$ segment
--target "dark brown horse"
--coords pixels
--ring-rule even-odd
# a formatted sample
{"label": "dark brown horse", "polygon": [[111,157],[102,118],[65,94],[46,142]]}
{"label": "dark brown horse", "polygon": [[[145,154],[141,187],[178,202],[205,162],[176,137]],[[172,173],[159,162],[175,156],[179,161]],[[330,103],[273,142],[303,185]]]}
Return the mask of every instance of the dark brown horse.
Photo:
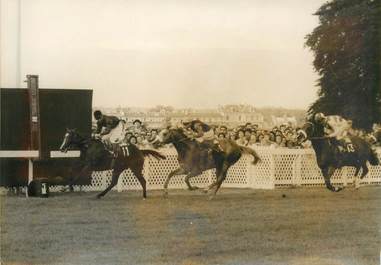
{"label": "dark brown horse", "polygon": [[186,175],[185,182],[190,190],[194,190],[199,188],[193,186],[189,183],[190,178],[200,175],[203,172],[210,169],[216,168],[216,172],[217,180],[208,187],[205,191],[206,192],[214,188],[211,198],[215,195],[226,177],[228,169],[238,161],[242,154],[251,154],[254,158],[253,164],[256,164],[260,159],[254,150],[247,147],[239,146],[233,141],[225,139],[219,142],[223,152],[211,151],[201,145],[195,140],[188,138],[185,134],[182,129],[169,129],[161,132],[162,142],[165,144],[172,143],[177,151],[180,167],[170,173],[167,178],[164,185],[164,196],[168,194],[167,190],[170,179],[176,175]]}
{"label": "dark brown horse", "polygon": [[336,169],[339,169],[345,166],[355,167],[355,184],[358,186],[357,179],[360,169],[362,169],[361,180],[368,172],[367,161],[369,161],[371,165],[378,165],[379,161],[376,153],[371,148],[370,144],[360,137],[352,136],[350,137],[352,144],[350,152],[348,151],[343,152],[339,150],[337,140],[332,139],[325,137],[323,126],[312,122],[307,122],[299,132],[298,138],[302,141],[309,139],[316,154],[317,162],[325,181],[326,187],[330,190],[336,192],[342,190],[342,187],[335,187],[332,185],[330,180]]}
{"label": "dark brown horse", "polygon": [[100,140],[91,138],[87,139],[81,136],[74,130],[67,129],[63,142],[60,148],[61,152],[65,152],[70,148],[78,148],[81,152],[79,163],[77,168],[80,173],[76,177],[69,182],[72,191],[72,186],[79,177],[86,177],[90,178],[92,171],[96,171],[113,170],[111,183],[104,191],[97,195],[97,198],[101,198],[116,185],[121,173],[126,169],[130,168],[140,183],[143,189],[143,197],[146,198],[146,181],[142,173],[144,162],[144,157],[150,155],[157,159],[163,159],[167,158],[158,152],[153,150],[140,150],[135,145],[131,144],[127,146],[118,148],[117,154],[113,168],[111,168],[111,161],[113,157],[109,151],[107,151],[104,145]]}

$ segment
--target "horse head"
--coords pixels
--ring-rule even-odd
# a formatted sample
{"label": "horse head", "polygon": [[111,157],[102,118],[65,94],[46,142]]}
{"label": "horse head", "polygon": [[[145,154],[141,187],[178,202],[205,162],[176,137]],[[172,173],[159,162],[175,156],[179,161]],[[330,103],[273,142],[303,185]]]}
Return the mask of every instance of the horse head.
{"label": "horse head", "polygon": [[188,138],[184,133],[182,129],[180,128],[169,128],[161,131],[160,135],[161,141],[164,144],[175,143],[183,141]]}
{"label": "horse head", "polygon": [[297,135],[297,140],[300,142],[304,142],[309,139],[315,138],[319,138],[324,137],[324,130],[323,126],[317,124],[312,122],[306,122],[302,127],[302,128],[298,130]]}
{"label": "horse head", "polygon": [[66,132],[64,138],[59,150],[62,152],[67,152],[68,149],[76,145],[81,144],[79,143],[83,140],[82,138],[76,131],[76,129],[68,129],[67,127]]}

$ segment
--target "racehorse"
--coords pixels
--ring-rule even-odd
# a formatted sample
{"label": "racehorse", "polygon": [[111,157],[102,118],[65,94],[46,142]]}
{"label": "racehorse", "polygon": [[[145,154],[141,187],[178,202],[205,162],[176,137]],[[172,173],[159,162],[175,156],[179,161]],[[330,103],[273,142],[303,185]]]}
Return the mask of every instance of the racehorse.
{"label": "racehorse", "polygon": [[325,137],[324,128],[322,125],[311,122],[307,122],[298,133],[298,139],[302,141],[309,139],[316,154],[317,162],[324,178],[326,187],[333,192],[337,192],[343,189],[342,187],[334,187],[331,183],[331,176],[334,174],[335,170],[347,166],[355,167],[355,187],[358,189],[359,185],[357,177],[359,173],[360,169],[363,169],[360,178],[362,180],[369,170],[366,162],[369,161],[371,165],[377,165],[380,163],[376,153],[371,148],[370,144],[360,137],[354,136],[349,136],[352,146],[345,151],[339,151],[337,140]]}
{"label": "racehorse", "polygon": [[178,154],[178,160],[180,167],[173,171],[168,175],[164,185],[164,196],[168,195],[167,187],[171,178],[176,175],[186,175],[185,182],[189,190],[194,190],[199,188],[193,186],[189,183],[190,178],[200,175],[203,172],[210,169],[216,168],[216,172],[217,180],[209,186],[205,191],[206,193],[213,188],[215,188],[210,198],[213,198],[226,178],[228,169],[238,161],[242,154],[251,154],[254,158],[253,164],[256,164],[260,159],[254,150],[250,148],[238,145],[233,141],[225,139],[218,142],[223,152],[219,152],[215,150],[211,151],[206,148],[201,146],[196,140],[188,138],[181,127],[176,129],[168,129],[161,132],[161,140],[163,144],[173,144]]}
{"label": "racehorse", "polygon": [[144,157],[150,155],[157,159],[166,159],[166,157],[158,152],[153,150],[140,150],[133,144],[123,147],[118,146],[115,162],[111,169],[112,154],[106,149],[104,144],[100,139],[88,138],[88,139],[81,136],[74,130],[67,129],[63,142],[60,148],[61,152],[66,152],[70,148],[78,148],[81,152],[78,169],[79,167],[80,173],[77,178],[70,180],[69,185],[70,189],[73,190],[73,185],[79,177],[86,177],[90,178],[92,171],[96,171],[113,170],[111,183],[109,185],[104,191],[97,195],[97,198],[101,198],[116,185],[121,173],[126,169],[130,168],[133,173],[137,178],[143,189],[143,198],[146,198],[146,181],[142,173],[144,162]]}

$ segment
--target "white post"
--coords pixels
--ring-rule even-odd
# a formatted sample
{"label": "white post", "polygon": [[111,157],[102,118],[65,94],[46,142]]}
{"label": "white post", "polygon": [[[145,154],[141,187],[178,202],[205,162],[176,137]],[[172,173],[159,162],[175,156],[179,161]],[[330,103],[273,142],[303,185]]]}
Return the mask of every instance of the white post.
{"label": "white post", "polygon": [[28,187],[31,182],[32,182],[33,178],[33,163],[32,158],[29,158],[28,161],[28,180],[26,190],[26,197],[28,197]]}
{"label": "white post", "polygon": [[[343,186],[346,187],[348,183],[348,172],[347,167],[343,167],[340,173],[341,173],[341,177],[343,182]],[[355,180],[354,177],[353,180]]]}
{"label": "white post", "polygon": [[33,179],[33,162],[31,158],[29,158],[28,161],[28,186]]}
{"label": "white post", "polygon": [[271,157],[270,162],[270,173],[272,184],[271,184],[274,190],[275,188],[275,158],[274,158],[275,156],[272,152],[270,156]]}
{"label": "white post", "polygon": [[297,154],[293,164],[292,184],[292,185],[296,186],[300,186],[301,184],[301,166],[302,156],[301,154]]}

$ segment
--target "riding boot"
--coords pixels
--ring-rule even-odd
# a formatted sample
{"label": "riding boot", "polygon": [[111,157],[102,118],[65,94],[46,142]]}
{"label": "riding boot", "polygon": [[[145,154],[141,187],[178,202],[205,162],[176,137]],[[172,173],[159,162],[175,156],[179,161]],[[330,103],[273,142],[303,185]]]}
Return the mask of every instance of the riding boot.
{"label": "riding boot", "polygon": [[117,158],[118,154],[118,145],[116,144],[112,144],[112,155],[113,157],[111,161],[110,167],[113,168],[115,166],[115,162]]}
{"label": "riding boot", "polygon": [[111,169],[113,169],[115,165],[116,157],[114,156],[111,161],[110,166]]}
{"label": "riding boot", "polygon": [[219,144],[214,144],[211,149],[217,153],[219,153],[223,152],[223,151],[220,146]]}
{"label": "riding boot", "polygon": [[344,148],[345,146],[345,151],[348,152],[354,152],[351,139],[349,137],[344,137],[342,140]]}

